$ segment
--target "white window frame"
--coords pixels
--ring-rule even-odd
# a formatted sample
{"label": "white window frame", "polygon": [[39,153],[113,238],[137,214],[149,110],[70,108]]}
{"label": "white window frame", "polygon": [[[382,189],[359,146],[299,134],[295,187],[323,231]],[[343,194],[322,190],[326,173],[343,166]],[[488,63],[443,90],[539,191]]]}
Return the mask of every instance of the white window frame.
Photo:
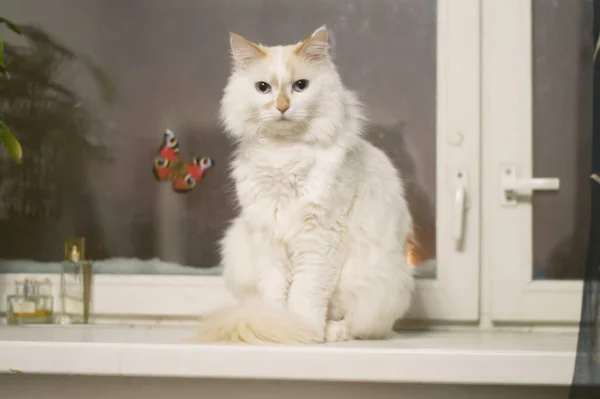
{"label": "white window frame", "polygon": [[[480,237],[479,227],[480,135],[480,0],[438,0],[437,19],[437,197],[436,201],[437,223],[437,278],[432,280],[418,280],[414,304],[409,319],[474,322],[479,319],[479,287]],[[233,301],[220,276],[128,275],[95,275],[92,311],[95,317],[131,316],[150,317],[194,317]],[[0,275],[0,292],[7,292],[16,279],[25,275]],[[457,208],[456,195],[460,183],[465,190],[466,200],[464,208]],[[58,290],[58,275],[46,275],[54,282],[53,286]],[[458,234],[462,235],[460,247],[456,247],[454,237]],[[5,298],[0,298],[0,311],[6,308]],[[461,209],[464,211],[464,225],[461,218]]]}
{"label": "white window frame", "polygon": [[547,177],[553,176],[532,176],[533,166],[533,45],[532,0],[483,0],[483,40],[482,55],[483,75],[482,94],[483,150],[482,219],[484,236],[482,254],[484,268],[489,267],[491,300],[491,321],[502,323],[578,323],[580,318],[582,290],[582,281],[541,281],[532,279],[533,251],[532,229],[533,225],[531,202],[521,201],[515,207],[502,207],[499,202],[503,194],[500,187],[500,170],[507,165],[516,165],[518,178]]}

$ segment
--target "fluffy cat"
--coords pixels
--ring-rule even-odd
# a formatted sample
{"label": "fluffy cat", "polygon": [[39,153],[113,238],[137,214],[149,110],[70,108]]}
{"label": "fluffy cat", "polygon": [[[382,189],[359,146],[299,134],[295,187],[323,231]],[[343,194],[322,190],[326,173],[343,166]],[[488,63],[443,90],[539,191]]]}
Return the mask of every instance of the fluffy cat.
{"label": "fluffy cat", "polygon": [[221,118],[227,132],[238,144],[231,166],[240,213],[233,221],[222,240],[222,261],[227,285],[239,301],[237,305],[209,314],[202,323],[197,342],[217,342],[305,344],[358,339],[380,339],[390,336],[395,321],[404,315],[409,307],[414,287],[413,272],[406,259],[406,242],[412,230],[412,224],[400,176],[386,155],[362,138],[363,114],[356,96],[345,88],[330,56],[327,29],[323,25],[307,39],[294,45],[268,47],[250,42],[235,33],[230,38],[233,68],[221,102]]}

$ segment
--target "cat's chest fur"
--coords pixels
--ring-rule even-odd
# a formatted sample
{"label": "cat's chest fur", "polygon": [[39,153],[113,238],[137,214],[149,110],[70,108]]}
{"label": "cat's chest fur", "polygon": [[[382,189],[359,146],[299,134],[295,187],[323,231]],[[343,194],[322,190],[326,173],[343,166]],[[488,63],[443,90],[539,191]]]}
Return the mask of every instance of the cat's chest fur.
{"label": "cat's chest fur", "polygon": [[311,173],[315,164],[316,156],[313,152],[300,147],[282,149],[256,150],[237,159],[233,175],[236,185],[236,189],[242,212],[253,218],[277,219],[278,215],[291,207],[304,195],[310,190]]}

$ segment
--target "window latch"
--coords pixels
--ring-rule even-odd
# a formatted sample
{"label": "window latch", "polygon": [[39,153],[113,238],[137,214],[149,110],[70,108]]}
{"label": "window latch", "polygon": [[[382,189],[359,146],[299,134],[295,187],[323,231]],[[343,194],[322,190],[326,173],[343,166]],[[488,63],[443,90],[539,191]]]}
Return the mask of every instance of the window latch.
{"label": "window latch", "polygon": [[557,191],[560,187],[560,180],[557,178],[517,178],[516,173],[516,167],[503,167],[501,170],[501,178],[500,176],[502,194],[501,203],[504,206],[516,206],[518,202],[519,197],[530,197],[534,191]]}

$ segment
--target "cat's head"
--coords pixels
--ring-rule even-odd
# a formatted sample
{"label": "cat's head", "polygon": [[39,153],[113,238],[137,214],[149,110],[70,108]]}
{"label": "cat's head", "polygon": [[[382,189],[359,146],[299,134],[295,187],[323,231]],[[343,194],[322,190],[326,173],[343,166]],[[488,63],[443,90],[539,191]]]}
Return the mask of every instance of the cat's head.
{"label": "cat's head", "polygon": [[[221,104],[221,119],[229,134],[238,139],[260,136],[270,138],[290,140],[309,139],[303,136],[312,135],[316,124],[324,125],[323,119],[342,118],[343,112],[343,88],[338,74],[329,54],[328,30],[323,26],[315,31],[310,37],[298,43],[291,45],[269,47],[251,42],[239,35],[232,33],[230,41],[233,64],[232,73],[226,86]],[[314,141],[317,137],[309,137]]]}

